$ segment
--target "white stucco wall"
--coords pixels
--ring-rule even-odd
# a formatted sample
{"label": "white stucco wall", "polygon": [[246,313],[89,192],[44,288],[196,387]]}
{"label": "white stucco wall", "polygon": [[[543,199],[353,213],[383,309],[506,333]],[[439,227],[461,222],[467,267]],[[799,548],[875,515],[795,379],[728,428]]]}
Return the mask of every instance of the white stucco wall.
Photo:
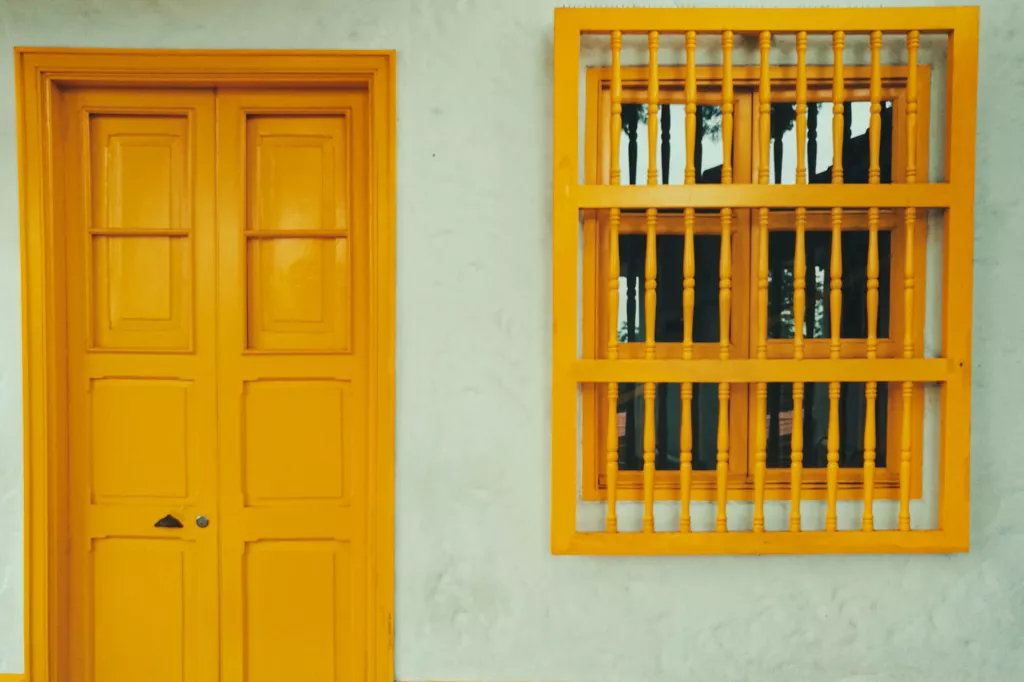
{"label": "white stucco wall", "polygon": [[0,0],[0,672],[22,671],[22,443],[18,209],[12,47],[22,45],[193,48],[394,48],[398,50],[398,322],[396,666],[399,679],[580,681],[679,680],[1012,681],[1024,671],[1024,460],[1018,452],[1024,433],[1017,387],[1024,384],[1024,319],[1014,302],[1024,284],[1024,207],[1018,174],[1024,115],[1024,4],[1018,0],[984,0],[982,14],[975,291],[972,552],[956,556],[715,558],[557,558],[549,554],[550,219],[552,7],[550,0],[290,0]]}

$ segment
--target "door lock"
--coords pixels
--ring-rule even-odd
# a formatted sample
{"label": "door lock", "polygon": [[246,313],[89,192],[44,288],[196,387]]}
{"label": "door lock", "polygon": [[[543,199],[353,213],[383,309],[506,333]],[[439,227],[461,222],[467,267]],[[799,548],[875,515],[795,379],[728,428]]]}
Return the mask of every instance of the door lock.
{"label": "door lock", "polygon": [[203,515],[196,516],[196,523],[199,528],[206,528],[209,524],[209,520],[207,516]]}

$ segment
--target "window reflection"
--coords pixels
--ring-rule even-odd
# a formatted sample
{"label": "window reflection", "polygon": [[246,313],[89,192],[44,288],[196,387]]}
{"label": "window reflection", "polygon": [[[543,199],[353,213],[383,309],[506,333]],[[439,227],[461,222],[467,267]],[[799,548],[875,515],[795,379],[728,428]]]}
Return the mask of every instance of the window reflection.
{"label": "window reflection", "polygon": [[[867,338],[867,283],[868,235],[867,231],[850,231],[842,233],[842,252],[843,268],[840,334],[842,338]],[[793,310],[795,231],[772,231],[769,238],[768,337],[774,339],[793,339],[794,333]],[[831,233],[826,231],[808,231],[805,235],[806,284],[804,334],[807,339],[830,338],[830,321]],[[891,233],[881,230],[878,237],[879,273],[878,338],[889,337],[890,297],[890,263]]]}
{"label": "window reflection", "polygon": [[[839,403],[840,424],[839,463],[840,468],[858,468],[863,466],[865,412],[866,414],[865,384],[860,383],[841,384]],[[767,406],[768,426],[766,460],[768,468],[789,468],[791,460],[791,445],[793,429],[792,384],[768,383]],[[828,383],[806,383],[805,387],[803,423],[804,449],[803,464],[805,468],[825,468],[827,464],[829,404]],[[887,446],[887,412],[888,384],[879,383],[876,404],[876,465],[880,468],[886,466]]]}
{"label": "window reflection", "polygon": [[[694,384],[691,408],[692,440],[692,466],[695,471],[709,471],[715,469],[717,458],[718,384]],[[680,434],[682,401],[680,384],[658,384],[655,403],[655,431],[656,437],[655,464],[657,470],[678,470],[680,463]],[[644,384],[619,384],[618,423],[620,470],[638,471],[643,469],[643,452]]]}
{"label": "window reflection", "polygon": [[[646,185],[649,162],[648,143],[648,109],[646,104],[623,104],[619,162],[621,171],[621,184]],[[686,109],[682,103],[659,106],[659,141],[656,151],[657,156],[658,180],[660,184],[683,184],[687,156],[685,127]],[[696,115],[698,124],[696,130],[694,154],[694,163],[697,183],[719,183],[721,179],[721,169],[724,157],[721,135],[722,114],[720,106],[698,105]]]}
{"label": "window reflection", "polygon": [[[842,160],[845,183],[867,183],[870,160],[870,102],[854,101],[844,103],[844,135]],[[833,105],[829,102],[808,103],[806,149],[807,181],[812,184],[832,182],[833,148],[832,139]],[[769,156],[769,181],[773,184],[795,184],[796,160],[795,103],[784,102],[771,104],[771,152]],[[890,184],[892,172],[892,123],[893,105],[890,100],[882,103],[879,150],[880,182]]]}
{"label": "window reflection", "polygon": [[[683,265],[685,238],[681,235],[659,235],[657,239],[658,274],[657,279],[657,307],[655,319],[655,341],[681,343],[683,338],[682,302],[683,290]],[[646,248],[646,235],[621,235],[619,240],[620,260],[618,327],[620,342],[643,342],[645,338],[645,306],[644,295]],[[694,239],[695,275],[694,295],[695,301],[693,338],[695,343],[711,343],[719,341],[719,275],[721,238],[716,235],[696,235]]]}

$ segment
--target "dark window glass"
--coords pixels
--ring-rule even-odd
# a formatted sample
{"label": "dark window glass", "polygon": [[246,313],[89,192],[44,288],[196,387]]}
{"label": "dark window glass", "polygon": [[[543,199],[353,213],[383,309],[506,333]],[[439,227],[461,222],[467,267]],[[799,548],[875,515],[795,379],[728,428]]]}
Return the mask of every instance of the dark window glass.
{"label": "dark window glass", "polygon": [[[718,384],[694,384],[691,410],[693,470],[706,471],[715,469],[717,458]],[[625,470],[643,470],[644,384],[619,384],[618,419],[619,449],[619,468]],[[678,470],[680,462],[681,384],[658,384],[655,402],[656,468],[660,470]]]}
{"label": "dark window glass", "polygon": [[[863,467],[865,414],[866,410],[865,383],[845,383],[841,385],[839,403],[840,426],[839,465],[843,468]],[[792,384],[768,384],[767,405],[767,467],[772,468],[786,468],[790,466],[793,419]],[[805,387],[803,423],[804,445],[804,468],[825,468],[827,464],[827,445],[829,410],[828,383],[806,383]],[[876,467],[885,467],[887,452],[886,442],[887,422],[887,384],[879,383],[876,402]]]}
{"label": "dark window glass", "polygon": [[[844,135],[842,161],[845,183],[868,183],[869,153],[870,102],[854,101],[844,103]],[[832,182],[833,149],[832,136],[833,106],[831,102],[825,103],[808,103],[806,151],[807,181],[812,184]],[[773,103],[771,107],[771,149],[769,157],[769,176],[771,184],[795,184],[796,169],[795,103]],[[882,104],[879,151],[880,183],[890,183],[892,172],[892,124],[893,106],[890,100]]]}
{"label": "dark window glass", "polygon": [[[655,322],[655,341],[681,343],[683,339],[682,305],[683,291],[683,262],[685,238],[681,235],[659,235],[657,239],[657,306]],[[646,235],[621,235],[620,241],[619,317],[618,324],[620,342],[643,342],[645,338],[645,288]],[[695,255],[695,299],[693,339],[695,343],[711,343],[719,341],[719,291],[720,237],[715,235],[698,235],[694,237]]]}
{"label": "dark window glass", "polygon": [[[806,285],[804,331],[806,339],[830,338],[830,323],[831,231],[807,231],[805,235]],[[791,339],[794,335],[793,302],[793,278],[795,231],[773,231],[769,237],[768,337],[774,339]],[[851,231],[842,233],[843,291],[840,333],[843,338],[867,338],[867,257],[869,235],[867,231]],[[878,338],[889,337],[891,234],[887,231],[878,231],[879,273]]]}

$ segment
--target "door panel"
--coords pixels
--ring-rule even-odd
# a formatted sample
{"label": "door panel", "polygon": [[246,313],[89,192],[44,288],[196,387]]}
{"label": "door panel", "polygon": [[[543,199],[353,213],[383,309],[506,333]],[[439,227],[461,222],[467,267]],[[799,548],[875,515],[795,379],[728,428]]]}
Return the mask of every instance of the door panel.
{"label": "door panel", "polygon": [[[214,291],[214,92],[92,89],[65,92],[65,138],[69,445],[70,619],[70,679],[85,682],[125,682],[143,679],[164,682],[214,682],[217,677],[217,530],[197,528],[195,516],[216,512],[216,433],[215,310],[211,296],[193,296],[193,291]],[[170,513],[182,523],[180,528],[157,528],[153,524]]]}
{"label": "door panel", "polygon": [[312,541],[266,541],[251,543],[248,547],[244,563],[246,612],[245,639],[247,682],[278,682],[285,680],[331,681],[340,679],[355,680],[342,674],[351,669],[350,613],[351,563],[348,543],[326,540]]}
{"label": "door panel", "polygon": [[107,538],[94,540],[92,571],[93,575],[95,679],[105,682],[175,682],[200,679],[197,668],[198,633],[201,627],[197,620],[198,597],[195,543],[182,540]]}
{"label": "door panel", "polygon": [[245,173],[222,165],[218,176],[219,304],[219,347],[222,581],[222,681],[259,682],[286,679],[334,682],[364,679],[368,582],[366,563],[366,508],[368,339],[368,288],[360,287],[357,296],[349,282],[368,281],[367,100],[366,92],[221,90],[218,94],[218,156],[223,159],[244,159]]}
{"label": "door panel", "polygon": [[192,223],[192,155],[188,115],[124,115],[115,111],[99,109],[87,115],[89,171],[85,179],[91,187],[85,225],[91,235],[92,284],[94,293],[91,345],[96,348],[127,349],[189,350],[192,337],[191,257],[187,235]]}
{"label": "door panel", "polygon": [[351,267],[348,241],[350,216],[354,208],[351,193],[352,138],[350,134],[353,114],[343,110],[333,114],[289,116],[254,114],[245,118],[247,235],[248,348],[260,350],[282,350],[347,352],[350,348],[351,299],[350,290]]}
{"label": "door panel", "polygon": [[346,455],[351,453],[344,443],[352,428],[345,418],[345,410],[351,410],[346,394],[349,390],[348,382],[315,379],[298,381],[266,380],[245,382],[243,399],[245,442],[243,466],[245,473],[244,487],[247,505],[284,501],[330,501],[341,504],[344,500]]}
{"label": "door panel", "polygon": [[173,379],[103,378],[92,380],[89,393],[92,434],[92,470],[93,502],[112,503],[165,500],[181,503],[189,501],[189,452],[196,452],[196,417],[194,409],[193,382]]}

